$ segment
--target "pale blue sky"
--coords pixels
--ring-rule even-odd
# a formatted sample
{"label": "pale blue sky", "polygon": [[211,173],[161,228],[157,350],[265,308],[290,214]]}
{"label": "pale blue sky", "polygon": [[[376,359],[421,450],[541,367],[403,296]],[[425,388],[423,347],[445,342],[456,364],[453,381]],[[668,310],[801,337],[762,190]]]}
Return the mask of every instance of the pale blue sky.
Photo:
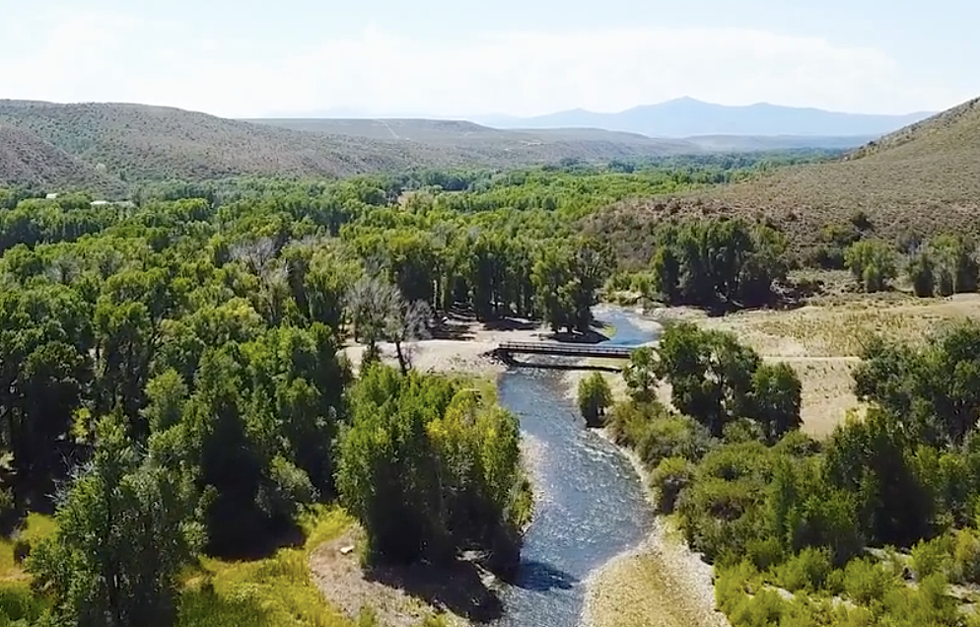
{"label": "pale blue sky", "polygon": [[972,0],[819,0],[685,0],[671,3],[654,0],[494,0],[490,2],[369,0],[170,0],[150,3],[144,0],[0,1],[0,97],[65,101],[124,101],[163,104],[240,117],[353,108],[386,114],[474,115],[484,113],[537,114],[576,107],[612,111],[686,95],[723,104],[762,102],[850,111],[896,113],[944,108],[980,94],[980,37],[974,32],[980,20],[980,5]]}

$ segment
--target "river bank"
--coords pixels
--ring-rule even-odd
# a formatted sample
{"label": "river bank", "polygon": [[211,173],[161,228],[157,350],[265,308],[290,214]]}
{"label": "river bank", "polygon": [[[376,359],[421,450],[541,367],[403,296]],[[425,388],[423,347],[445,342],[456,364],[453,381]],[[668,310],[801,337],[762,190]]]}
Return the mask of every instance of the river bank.
{"label": "river bank", "polygon": [[[727,618],[715,608],[715,596],[711,566],[702,560],[700,555],[691,550],[668,517],[658,516],[650,533],[637,547],[621,554],[594,572],[586,581],[587,590],[581,625],[585,627],[629,627],[640,625],[651,627],[730,627]],[[627,457],[646,488],[649,484],[649,473],[632,449],[616,446]],[[595,429],[595,433],[612,443],[612,438],[606,429]],[[655,507],[653,494],[647,488],[646,493],[651,505]]]}
{"label": "river bank", "polygon": [[[691,550],[669,518],[657,515],[652,529],[639,545],[617,556],[591,574],[585,581],[587,590],[582,619],[582,627],[630,627],[638,625],[653,627],[727,627],[729,623],[724,615],[715,609],[715,596],[711,566],[703,561],[700,555]],[[633,450],[615,444],[607,429],[594,429],[596,434],[613,444],[628,459],[643,485],[645,494],[652,508],[656,507],[654,496],[649,489],[649,473]],[[631,325],[644,332],[659,335],[663,327],[655,317],[608,306],[596,308],[595,316],[600,319],[614,311],[626,314]],[[572,400],[576,397],[579,383],[590,372],[582,370],[566,372],[564,379],[566,396]],[[603,372],[616,400],[624,398],[626,390],[622,376],[616,373]],[[659,392],[669,396],[669,388]]]}

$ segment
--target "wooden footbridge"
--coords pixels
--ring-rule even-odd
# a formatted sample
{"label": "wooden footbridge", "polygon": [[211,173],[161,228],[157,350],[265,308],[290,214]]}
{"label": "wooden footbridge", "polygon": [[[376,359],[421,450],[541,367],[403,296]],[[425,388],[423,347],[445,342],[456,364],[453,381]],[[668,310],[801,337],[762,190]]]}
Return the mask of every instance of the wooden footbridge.
{"label": "wooden footbridge", "polygon": [[561,356],[583,358],[604,358],[629,360],[635,347],[619,346],[605,346],[592,344],[548,342],[501,342],[496,349],[498,356],[506,359],[518,354]]}

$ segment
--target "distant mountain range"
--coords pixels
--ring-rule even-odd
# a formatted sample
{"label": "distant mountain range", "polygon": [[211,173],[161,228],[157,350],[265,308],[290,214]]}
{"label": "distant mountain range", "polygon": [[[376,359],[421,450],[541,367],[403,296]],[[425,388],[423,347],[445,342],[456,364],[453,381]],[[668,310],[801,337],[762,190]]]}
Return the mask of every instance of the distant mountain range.
{"label": "distant mountain range", "polygon": [[880,136],[929,117],[932,112],[918,112],[902,115],[880,115],[833,112],[812,108],[799,108],[762,103],[744,106],[729,106],[709,103],[690,98],[681,98],[657,104],[636,107],[617,113],[601,113],[578,109],[533,117],[521,117],[494,115],[471,117],[473,121],[492,127],[510,129],[576,128],[593,128],[642,134],[653,137],[668,137],[677,138],[708,135],[773,136]]}

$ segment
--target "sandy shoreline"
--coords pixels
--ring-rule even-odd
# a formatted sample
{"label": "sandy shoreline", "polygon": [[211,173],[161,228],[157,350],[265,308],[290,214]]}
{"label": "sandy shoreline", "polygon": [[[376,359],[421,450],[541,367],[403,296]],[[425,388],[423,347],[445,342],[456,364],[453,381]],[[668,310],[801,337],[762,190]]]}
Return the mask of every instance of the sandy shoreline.
{"label": "sandy shoreline", "polygon": [[[525,342],[546,341],[551,332],[547,329],[524,321],[513,321],[514,328],[496,329],[472,320],[448,321],[441,335],[448,336],[414,341],[403,345],[403,349],[410,353],[412,366],[420,372],[447,373],[477,376],[493,376],[506,370],[504,365],[492,359],[489,354],[503,341]],[[365,345],[350,343],[342,350],[356,370],[359,366],[365,349]],[[379,344],[383,360],[393,365],[397,364],[396,352],[393,343],[384,342]]]}

